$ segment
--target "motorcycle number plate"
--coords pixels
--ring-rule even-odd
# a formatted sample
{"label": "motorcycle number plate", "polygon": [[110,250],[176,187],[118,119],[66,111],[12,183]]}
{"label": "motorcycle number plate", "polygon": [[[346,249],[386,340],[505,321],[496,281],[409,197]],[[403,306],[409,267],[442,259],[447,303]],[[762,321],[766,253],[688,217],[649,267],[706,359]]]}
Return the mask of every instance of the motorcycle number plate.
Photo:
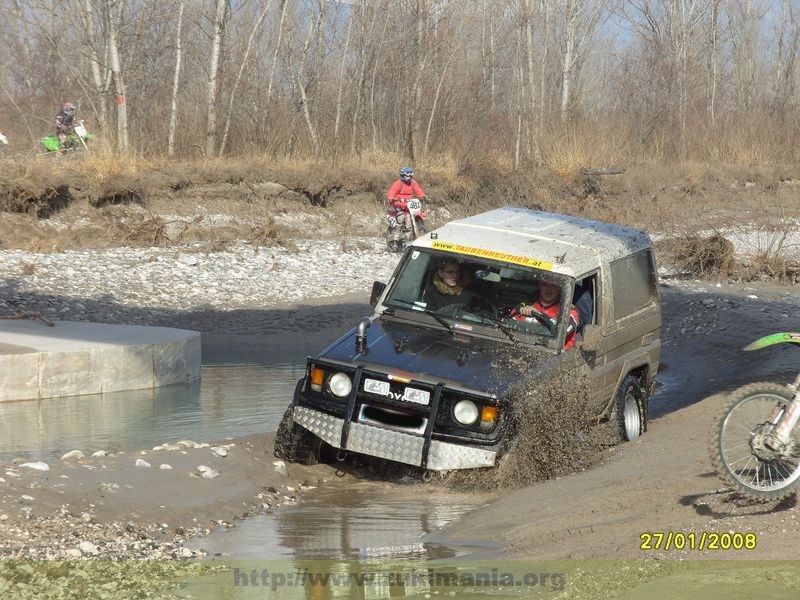
{"label": "motorcycle number plate", "polygon": [[413,199],[414,200],[409,200],[407,203],[407,207],[409,211],[410,212],[419,211],[421,210],[421,203],[419,200]]}

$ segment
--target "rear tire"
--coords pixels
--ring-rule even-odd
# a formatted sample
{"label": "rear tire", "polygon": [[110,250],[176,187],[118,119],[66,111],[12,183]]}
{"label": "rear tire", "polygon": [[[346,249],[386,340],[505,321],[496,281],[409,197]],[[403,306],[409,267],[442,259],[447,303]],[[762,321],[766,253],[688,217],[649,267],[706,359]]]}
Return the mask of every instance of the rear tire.
{"label": "rear tire", "polygon": [[647,426],[648,393],[640,384],[640,378],[630,372],[622,381],[614,399],[614,408],[611,416],[612,422],[616,423],[619,441],[624,442],[637,439],[646,432]]}
{"label": "rear tire", "polygon": [[293,421],[293,414],[294,406],[290,405],[287,409],[277,429],[274,450],[274,456],[289,462],[310,465],[316,462],[315,456],[311,449],[312,434]]}

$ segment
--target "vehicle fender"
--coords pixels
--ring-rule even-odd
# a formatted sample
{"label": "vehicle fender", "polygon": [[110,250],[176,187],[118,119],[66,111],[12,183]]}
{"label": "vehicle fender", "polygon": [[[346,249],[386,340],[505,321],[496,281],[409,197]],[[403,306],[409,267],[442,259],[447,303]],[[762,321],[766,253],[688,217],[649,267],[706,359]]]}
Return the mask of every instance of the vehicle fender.
{"label": "vehicle fender", "polygon": [[655,375],[655,371],[658,365],[652,362],[649,349],[643,348],[625,360],[611,395],[607,402],[602,414],[602,418],[609,416],[613,408],[615,396],[624,378],[633,371],[640,370],[644,367],[644,380],[645,386],[649,386]]}

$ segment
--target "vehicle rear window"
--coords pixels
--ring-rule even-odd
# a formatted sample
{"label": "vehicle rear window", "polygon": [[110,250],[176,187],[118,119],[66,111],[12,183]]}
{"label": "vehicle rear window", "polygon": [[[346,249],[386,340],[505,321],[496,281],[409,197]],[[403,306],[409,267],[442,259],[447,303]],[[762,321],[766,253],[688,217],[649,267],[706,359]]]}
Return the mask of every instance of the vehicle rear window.
{"label": "vehicle rear window", "polygon": [[619,319],[635,312],[651,304],[656,296],[656,281],[650,250],[645,250],[610,263],[610,267],[613,289],[613,302],[615,319]]}

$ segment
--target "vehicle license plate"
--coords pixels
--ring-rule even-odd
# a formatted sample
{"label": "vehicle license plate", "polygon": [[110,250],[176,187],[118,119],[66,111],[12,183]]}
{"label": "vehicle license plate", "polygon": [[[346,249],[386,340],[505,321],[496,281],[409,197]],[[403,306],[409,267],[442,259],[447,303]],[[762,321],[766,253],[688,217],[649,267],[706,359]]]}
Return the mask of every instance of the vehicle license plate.
{"label": "vehicle license plate", "polygon": [[428,391],[407,387],[405,390],[403,397],[403,400],[410,402],[424,405],[428,405],[430,400],[430,394]]}
{"label": "vehicle license plate", "polygon": [[390,391],[390,386],[389,382],[386,382],[367,378],[364,382],[364,391],[370,393],[379,395],[388,396]]}

